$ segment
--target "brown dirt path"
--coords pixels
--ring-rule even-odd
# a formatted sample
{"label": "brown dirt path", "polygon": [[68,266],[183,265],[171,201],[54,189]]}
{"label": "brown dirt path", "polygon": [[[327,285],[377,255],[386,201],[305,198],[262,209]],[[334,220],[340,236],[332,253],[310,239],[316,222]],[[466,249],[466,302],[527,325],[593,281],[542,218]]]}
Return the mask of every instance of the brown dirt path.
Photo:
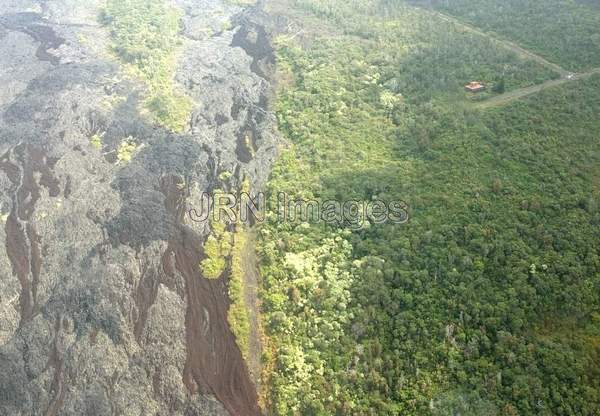
{"label": "brown dirt path", "polygon": [[461,21],[454,17],[438,11],[429,10],[443,20],[454,24],[462,28],[466,31],[485,37],[509,50],[513,51],[522,58],[533,60],[546,67],[558,73],[563,77],[565,77],[571,73],[559,65],[549,61],[537,54],[524,48],[513,42],[497,36],[490,32],[487,32]]}
{"label": "brown dirt path", "polygon": [[248,342],[248,365],[252,378],[260,392],[260,377],[262,369],[262,361],[261,325],[258,296],[259,279],[257,259],[254,248],[256,244],[256,236],[254,230],[248,230],[245,243],[242,249],[242,262],[244,273],[243,278],[244,300],[250,323],[250,336]]}
{"label": "brown dirt path", "polygon": [[539,92],[546,89],[551,88],[570,82],[587,79],[588,78],[595,74],[600,74],[600,67],[584,73],[578,74],[573,74],[572,76],[550,81],[537,85],[523,88],[505,93],[474,104],[474,108],[485,109],[505,105],[511,102]]}
{"label": "brown dirt path", "polygon": [[568,82],[582,80],[600,72],[600,68],[593,69],[584,73],[573,73],[568,71],[559,65],[547,60],[543,57],[495,34],[492,32],[487,32],[464,22],[452,16],[432,9],[427,9],[432,13],[436,15],[441,19],[463,28],[463,30],[483,36],[504,47],[514,52],[523,58],[532,60],[560,74],[560,78],[547,81],[541,84],[522,88],[499,95],[474,104],[474,108],[483,109],[505,105],[511,102],[539,92],[543,90],[561,85]]}

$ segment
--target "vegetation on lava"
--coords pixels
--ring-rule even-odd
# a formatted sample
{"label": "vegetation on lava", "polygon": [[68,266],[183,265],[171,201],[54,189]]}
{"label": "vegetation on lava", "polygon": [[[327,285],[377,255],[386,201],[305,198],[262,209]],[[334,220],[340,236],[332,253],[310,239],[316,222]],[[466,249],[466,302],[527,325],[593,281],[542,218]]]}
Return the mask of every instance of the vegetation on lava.
{"label": "vegetation on lava", "polygon": [[180,12],[163,0],[108,0],[106,7],[103,11],[101,20],[110,30],[113,42],[112,49],[133,75],[143,80],[148,88],[145,106],[156,123],[177,132],[186,128],[192,104],[189,98],[175,88],[173,80],[174,62],[178,46],[180,45],[179,30]]}

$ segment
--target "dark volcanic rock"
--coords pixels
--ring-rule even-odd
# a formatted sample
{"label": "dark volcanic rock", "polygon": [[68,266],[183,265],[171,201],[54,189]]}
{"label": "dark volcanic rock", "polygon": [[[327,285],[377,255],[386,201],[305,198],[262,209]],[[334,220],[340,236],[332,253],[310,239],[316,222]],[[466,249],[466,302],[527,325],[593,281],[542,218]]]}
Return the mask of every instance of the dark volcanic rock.
{"label": "dark volcanic rock", "polygon": [[[276,151],[275,120],[267,108],[273,62],[265,16],[258,8],[245,11],[218,0],[176,0],[184,12],[184,41],[175,79],[196,103],[187,131],[179,135],[151,125],[140,112],[144,86],[126,77],[117,64],[106,55],[108,35],[97,23],[100,1],[64,0],[26,1],[7,0],[0,3],[0,238],[4,243],[0,252],[0,414],[5,415],[227,415],[259,415],[256,390],[227,322],[228,297],[225,280],[205,280],[199,269],[209,225],[190,221],[185,212],[200,205],[202,193],[216,188],[237,189],[246,178],[256,192],[264,186]],[[137,146],[130,162],[119,161],[116,150],[127,139]],[[218,179],[228,172],[226,184]],[[90,139],[101,136],[100,145]]]}

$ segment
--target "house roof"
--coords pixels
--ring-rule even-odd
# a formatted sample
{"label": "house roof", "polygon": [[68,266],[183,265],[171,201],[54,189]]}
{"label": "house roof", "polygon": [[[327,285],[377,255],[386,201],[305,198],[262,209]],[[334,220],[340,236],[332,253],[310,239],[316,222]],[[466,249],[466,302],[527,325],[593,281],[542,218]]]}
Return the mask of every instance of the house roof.
{"label": "house roof", "polygon": [[476,81],[472,81],[464,87],[470,90],[479,90],[484,88],[484,85],[480,82]]}

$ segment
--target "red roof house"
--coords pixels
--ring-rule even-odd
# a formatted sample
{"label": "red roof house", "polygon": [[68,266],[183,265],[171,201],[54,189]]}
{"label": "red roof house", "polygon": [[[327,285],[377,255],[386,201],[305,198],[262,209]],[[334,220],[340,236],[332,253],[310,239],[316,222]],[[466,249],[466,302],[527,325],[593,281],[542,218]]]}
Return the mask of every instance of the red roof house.
{"label": "red roof house", "polygon": [[481,82],[473,81],[466,85],[465,88],[467,91],[475,93],[478,92],[482,91],[486,88],[485,87]]}

